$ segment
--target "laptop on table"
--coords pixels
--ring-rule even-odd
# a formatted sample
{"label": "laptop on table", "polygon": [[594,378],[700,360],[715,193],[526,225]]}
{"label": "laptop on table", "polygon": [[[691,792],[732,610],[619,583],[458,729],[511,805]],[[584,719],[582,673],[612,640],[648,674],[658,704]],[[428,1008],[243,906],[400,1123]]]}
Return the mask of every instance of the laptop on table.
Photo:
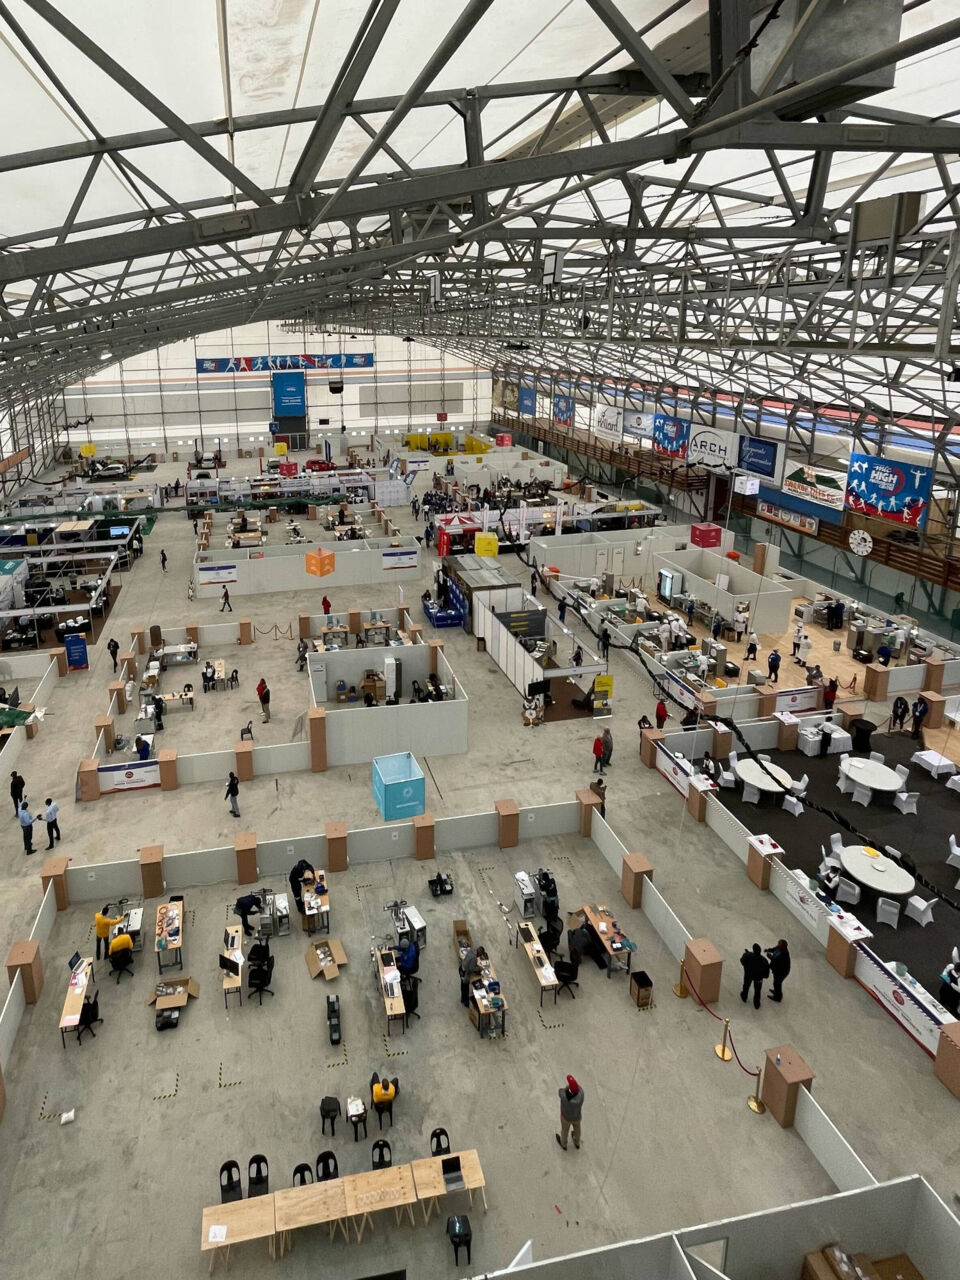
{"label": "laptop on table", "polygon": [[460,1155],[442,1158],[442,1170],[445,1186],[448,1192],[464,1188],[465,1184],[462,1172]]}

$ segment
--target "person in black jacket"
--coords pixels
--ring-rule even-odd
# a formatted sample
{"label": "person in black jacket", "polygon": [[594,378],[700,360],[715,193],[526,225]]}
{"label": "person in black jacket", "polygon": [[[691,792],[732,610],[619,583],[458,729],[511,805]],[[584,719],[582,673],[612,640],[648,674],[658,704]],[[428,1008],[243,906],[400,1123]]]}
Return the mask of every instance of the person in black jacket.
{"label": "person in black jacket", "polygon": [[786,940],[780,939],[775,947],[767,949],[765,953],[769,961],[773,984],[773,988],[767,995],[776,1002],[782,1002],[782,984],[785,978],[789,975],[791,966],[790,954]]}
{"label": "person in black jacket", "polygon": [[908,701],[900,694],[895,700],[892,708],[891,719],[891,727],[896,728],[899,732],[903,732],[905,721],[910,709]]}
{"label": "person in black jacket", "polygon": [[316,872],[313,866],[305,859],[300,859],[291,870],[288,877],[292,893],[298,912],[302,915],[304,910],[302,897],[304,879],[310,877],[314,882],[316,878]]}
{"label": "person in black jacket", "polygon": [[239,780],[236,774],[232,770],[229,774],[224,798],[229,800],[232,816],[239,818],[240,816],[237,798],[239,793]]}
{"label": "person in black jacket", "polygon": [[741,992],[741,1000],[745,1003],[748,998],[749,990],[752,984],[754,996],[753,1001],[755,1009],[760,1009],[762,985],[770,972],[770,964],[764,956],[759,943],[754,943],[751,950],[745,950],[741,958],[741,964],[744,971],[744,980]]}
{"label": "person in black jacket", "polygon": [[249,916],[253,914],[260,914],[262,907],[261,898],[256,894],[252,893],[240,897],[235,904],[235,913],[241,917],[244,934],[251,937],[254,931],[249,926]]}
{"label": "person in black jacket", "polygon": [[25,780],[15,769],[11,772],[10,795],[13,803],[15,814],[15,818],[19,818],[19,813],[25,790]]}

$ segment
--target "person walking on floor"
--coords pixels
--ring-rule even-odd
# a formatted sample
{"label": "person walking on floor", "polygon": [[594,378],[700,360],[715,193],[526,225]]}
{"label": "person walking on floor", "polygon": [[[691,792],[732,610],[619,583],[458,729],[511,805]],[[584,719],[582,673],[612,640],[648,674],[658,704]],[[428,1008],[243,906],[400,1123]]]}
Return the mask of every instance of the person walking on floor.
{"label": "person walking on floor", "polygon": [[167,558],[165,550],[161,548],[160,555],[160,559],[161,569],[164,574],[167,570]]}
{"label": "person walking on floor", "polygon": [[782,983],[790,973],[791,963],[787,941],[781,938],[775,947],[766,949],[765,954],[769,961],[773,984],[772,989],[767,996],[775,1002],[782,1002]]}
{"label": "person walking on floor", "polygon": [[657,701],[655,712],[655,716],[657,729],[662,731],[665,723],[669,716],[668,710],[666,705],[662,698]]}
{"label": "person walking on floor", "polygon": [[900,694],[894,701],[891,714],[891,726],[901,732],[903,732],[906,717],[910,709],[908,701]]}
{"label": "person walking on floor", "polygon": [[225,797],[229,802],[232,816],[239,818],[240,814],[238,804],[239,784],[239,780],[236,774],[232,770],[229,774],[226,786]]}
{"label": "person walking on floor", "polygon": [[803,624],[798,622],[793,630],[792,637],[792,656],[795,660],[798,655],[803,635]]}
{"label": "person walking on floor", "polygon": [[13,803],[15,818],[19,817],[20,806],[25,792],[25,780],[15,769],[11,772],[10,795]]}
{"label": "person walking on floor", "polygon": [[194,535],[197,536],[199,535],[198,520],[196,517],[193,520],[193,527]]}
{"label": "person walking on floor", "polygon": [[267,685],[266,679],[262,677],[256,688],[257,695],[261,705],[262,717],[264,723],[269,722],[270,718],[270,691]]}
{"label": "person walking on floor", "polygon": [[567,1075],[565,1086],[559,1089],[560,1109],[560,1131],[555,1134],[558,1145],[564,1150],[568,1150],[568,1136],[571,1130],[575,1149],[581,1149],[581,1122],[584,1092],[575,1077]]}
{"label": "person walking on floor", "polygon": [[608,768],[612,759],[613,743],[612,733],[609,728],[604,728],[601,735],[602,745],[602,768]]}
{"label": "person walking on floor", "polygon": [[328,597],[327,598],[326,593],[322,599],[321,605],[324,615],[326,621],[329,622],[329,619],[332,608],[332,604]]}
{"label": "person walking on floor", "polygon": [[778,676],[781,660],[781,656],[775,647],[768,656],[768,677],[771,682],[778,683]]}
{"label": "person walking on floor", "polygon": [[33,825],[35,818],[30,812],[28,806],[27,801],[22,800],[18,813],[18,818],[21,826],[24,846],[24,850],[26,854],[33,854],[34,850],[32,841]]}
{"label": "person walking on floor", "polygon": [[735,612],[734,619],[735,641],[739,645],[746,627],[747,617],[742,609],[738,608]]}
{"label": "person walking on floor", "polygon": [[758,636],[755,630],[751,630],[747,638],[747,646],[744,658],[745,662],[752,659],[756,660],[759,646],[759,641]]}
{"label": "person walking on floor", "polygon": [[919,739],[923,722],[929,711],[929,707],[926,701],[922,697],[918,697],[912,705],[910,709],[912,718],[912,730],[911,737],[914,739]]}
{"label": "person walking on floor", "polygon": [[114,674],[118,669],[118,662],[119,644],[115,638],[111,637],[106,646],[112,660]]}
{"label": "person walking on floor", "polygon": [[764,956],[759,943],[754,943],[751,950],[745,950],[741,958],[741,965],[744,971],[744,980],[740,995],[742,1001],[746,1004],[750,987],[753,986],[753,1001],[755,1009],[760,1009],[762,988],[763,983],[770,973],[770,964]]}
{"label": "person walking on floor", "polygon": [[225,609],[232,612],[232,605],[231,605],[229,592],[227,586],[224,586],[221,597],[221,613]]}
{"label": "person walking on floor", "polygon": [[594,740],[592,749],[595,761],[594,768],[594,772],[603,772],[603,743],[601,735],[597,735]]}
{"label": "person walking on floor", "polygon": [[604,661],[608,660],[611,639],[609,630],[605,625],[601,630],[599,636],[599,642],[600,654]]}
{"label": "person walking on floor", "polygon": [[123,915],[116,917],[108,917],[108,911],[111,904],[107,903],[95,915],[96,959],[100,960],[102,946],[104,960],[109,954],[109,934],[112,927],[123,922]]}
{"label": "person walking on floor", "polygon": [[723,620],[719,612],[717,612],[714,617],[711,628],[711,631],[714,641],[719,641],[723,625]]}
{"label": "person walking on floor", "polygon": [[53,849],[55,840],[60,842],[61,834],[58,822],[59,806],[48,797],[45,801],[44,819],[46,823],[48,842],[47,849]]}
{"label": "person walking on floor", "polygon": [[795,662],[797,665],[806,666],[809,655],[812,649],[812,643],[808,634],[804,632],[798,645],[798,653]]}
{"label": "person walking on floor", "polygon": [[558,604],[558,618],[561,624],[564,624],[567,607],[567,602],[565,597],[562,597]]}

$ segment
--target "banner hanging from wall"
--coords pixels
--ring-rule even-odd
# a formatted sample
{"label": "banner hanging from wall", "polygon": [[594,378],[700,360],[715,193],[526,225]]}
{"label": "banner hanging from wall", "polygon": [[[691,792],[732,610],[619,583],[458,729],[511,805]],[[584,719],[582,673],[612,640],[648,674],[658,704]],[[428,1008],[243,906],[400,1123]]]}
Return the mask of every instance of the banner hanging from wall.
{"label": "banner hanging from wall", "polygon": [[97,771],[100,794],[131,789],[156,788],[161,786],[159,762],[154,761],[137,761],[118,764],[100,764]]}
{"label": "banner hanging from wall", "polygon": [[303,372],[295,372],[273,373],[272,378],[273,411],[276,418],[289,417],[304,417],[306,413],[306,401],[305,376]]}
{"label": "banner hanging from wall", "polygon": [[806,503],[823,506],[838,511],[843,511],[846,486],[846,473],[813,467],[805,464],[787,463],[782,483],[783,494],[799,499]]}
{"label": "banner hanging from wall", "polygon": [[624,438],[635,439],[650,439],[653,434],[653,414],[631,409],[623,409],[622,430]]}
{"label": "banner hanging from wall", "polygon": [[381,567],[384,571],[406,569],[416,569],[418,565],[418,549],[385,549],[381,551]]}
{"label": "banner hanging from wall", "polygon": [[277,372],[295,370],[368,368],[374,366],[374,353],[354,353],[236,356],[196,359],[196,370],[197,374]]}
{"label": "banner hanging from wall", "polygon": [[198,586],[217,584],[235,583],[237,579],[237,566],[234,562],[230,564],[198,564],[196,570],[198,581]]}
{"label": "banner hanging from wall", "polygon": [[687,419],[682,419],[659,413],[653,415],[653,444],[654,452],[660,455],[676,459],[686,458],[691,422]]}
{"label": "banner hanging from wall", "polygon": [[519,413],[535,417],[537,408],[537,394],[535,388],[530,386],[521,385],[518,390],[517,401],[517,408]]}
{"label": "banner hanging from wall", "polygon": [[738,436],[738,451],[735,463],[739,469],[779,483],[783,475],[785,452],[780,442],[763,439],[749,435],[743,434]]}
{"label": "banner hanging from wall", "polygon": [[737,465],[738,438],[732,431],[724,431],[705,424],[691,424],[687,443],[686,460],[689,464],[702,466],[708,469],[727,472]]}
{"label": "banner hanging from wall", "polygon": [[574,399],[570,396],[559,394],[555,394],[553,398],[553,420],[557,425],[569,428],[573,426],[574,416]]}
{"label": "banner hanging from wall", "polygon": [[623,411],[619,408],[612,405],[599,404],[594,406],[593,417],[593,431],[598,438],[619,444],[622,438],[622,427]]}
{"label": "banner hanging from wall", "polygon": [[848,470],[845,498],[845,506],[854,513],[923,529],[929,506],[932,472],[928,467],[891,461],[860,453],[852,453]]}

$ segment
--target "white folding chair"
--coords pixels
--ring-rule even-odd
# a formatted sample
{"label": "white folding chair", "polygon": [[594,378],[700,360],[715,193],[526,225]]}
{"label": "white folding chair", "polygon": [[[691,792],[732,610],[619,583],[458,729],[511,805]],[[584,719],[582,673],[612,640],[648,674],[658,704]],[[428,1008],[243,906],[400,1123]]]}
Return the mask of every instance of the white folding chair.
{"label": "white folding chair", "polygon": [[904,915],[914,920],[923,927],[933,922],[933,909],[936,899],[925,900],[917,895],[909,897],[904,911]]}
{"label": "white folding chair", "polygon": [[841,767],[838,773],[836,785],[841,794],[848,794],[852,793],[854,787],[854,783],[847,773],[845,773]]}
{"label": "white folding chair", "polygon": [[758,804],[760,799],[760,792],[758,788],[745,782],[743,789],[743,799],[745,803]]}
{"label": "white folding chair", "polygon": [[949,843],[951,851],[946,860],[946,865],[958,868],[960,868],[960,846],[958,846],[955,835],[951,834],[949,838]]}
{"label": "white folding chair", "polygon": [[895,771],[901,781],[901,791],[905,790],[907,779],[909,775],[909,769],[903,765],[897,765]]}
{"label": "white folding chair", "polygon": [[771,763],[771,756],[768,754],[764,754],[760,753],[762,754],[758,754],[758,759],[762,762],[767,763]]}
{"label": "white folding chair", "polygon": [[839,853],[843,847],[843,836],[839,833],[834,833],[830,835],[831,850],[835,853]]}
{"label": "white folding chair", "polygon": [[895,794],[894,799],[894,805],[897,810],[906,815],[910,814],[917,815],[917,803],[919,792],[907,792],[903,791]]}
{"label": "white folding chair", "polygon": [[862,784],[855,783],[853,789],[852,802],[867,807],[871,803],[872,797],[872,792],[871,788]]}
{"label": "white folding chair", "polygon": [[793,780],[790,785],[790,790],[793,795],[801,799],[805,796],[807,788],[809,784],[809,776],[805,773],[800,780]]}
{"label": "white folding chair", "polygon": [[899,921],[900,907],[896,900],[880,897],[877,899],[876,916],[878,923],[884,923],[897,930]]}
{"label": "white folding chair", "polygon": [[836,902],[844,902],[854,905],[858,904],[860,900],[861,892],[860,886],[842,876],[841,875],[836,896]]}
{"label": "white folding chair", "polygon": [[734,769],[738,761],[738,753],[735,751],[730,751],[728,758],[729,764],[731,769]]}
{"label": "white folding chair", "polygon": [[782,808],[797,817],[802,816],[804,809],[803,805],[797,797],[791,794],[785,794],[782,804]]}
{"label": "white folding chair", "polygon": [[719,785],[721,788],[736,789],[737,781],[735,774],[730,770],[722,770],[719,775]]}
{"label": "white folding chair", "polygon": [[870,760],[879,764],[885,764],[885,759],[884,754],[876,751],[871,751],[869,757]]}

